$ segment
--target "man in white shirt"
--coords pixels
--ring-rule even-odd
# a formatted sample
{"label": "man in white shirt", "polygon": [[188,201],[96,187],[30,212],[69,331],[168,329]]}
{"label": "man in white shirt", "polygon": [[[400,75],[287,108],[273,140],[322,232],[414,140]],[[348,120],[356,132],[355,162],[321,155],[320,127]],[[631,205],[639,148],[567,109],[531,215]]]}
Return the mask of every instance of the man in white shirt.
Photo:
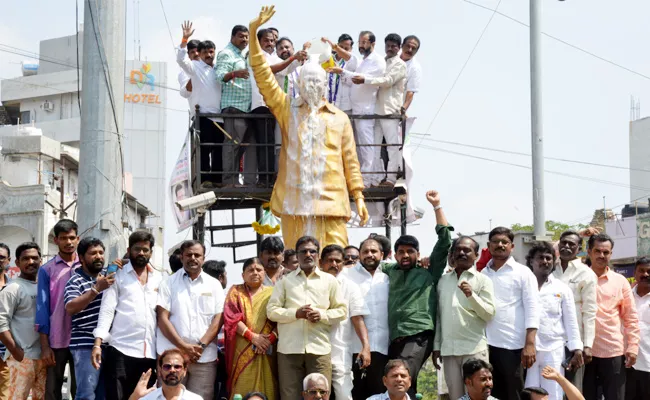
{"label": "man in white shirt", "polygon": [[512,255],[514,235],[510,229],[503,227],[497,227],[490,232],[488,246],[492,258],[482,272],[492,280],[495,291],[496,316],[488,323],[486,331],[489,348],[489,359],[494,369],[493,374],[494,386],[493,391],[494,397],[503,400],[519,400],[521,391],[524,387],[524,377],[523,368],[530,368],[536,361],[535,339],[540,319],[539,294],[536,278],[529,268],[515,261]]}
{"label": "man in white shirt", "polygon": [[223,310],[225,296],[220,282],[202,271],[205,251],[204,245],[200,241],[188,240],[180,246],[183,268],[160,285],[157,302],[158,327],[160,331],[157,338],[157,350],[159,354],[175,348],[182,350],[189,357],[190,362],[184,382],[188,389],[206,399],[214,398],[215,383],[217,372],[217,346],[214,340],[217,336]]}
{"label": "man in white shirt", "polygon": [[418,37],[414,35],[409,35],[404,38],[401,51],[400,58],[406,63],[407,69],[406,83],[404,101],[402,108],[404,113],[406,113],[411,105],[415,94],[420,90],[422,72],[420,64],[415,58],[416,55],[420,47],[420,41]]}
{"label": "man in white shirt", "polygon": [[[384,116],[391,115],[399,115],[403,104],[407,68],[405,62],[398,56],[402,40],[398,34],[392,33],[385,37],[385,47],[386,59],[385,71],[381,76],[371,77],[366,77],[362,75],[355,75],[351,81],[356,85],[370,85],[379,87],[375,109],[375,114]],[[384,163],[381,158],[381,147],[373,147],[374,160],[372,170],[377,171],[387,171],[389,175],[377,174],[371,174],[370,181],[371,185],[378,186],[385,180],[385,185],[393,187],[397,178],[397,171],[402,169],[399,146],[387,146],[388,168],[384,169]],[[380,119],[375,126],[374,135],[374,144],[380,144],[384,138],[387,145],[401,145],[400,119]]]}
{"label": "man in white shirt", "polygon": [[[295,53],[293,43],[288,37],[283,37],[277,40],[275,53],[283,62],[288,60],[291,62],[288,67],[276,72],[275,76],[281,88],[293,99],[297,99],[299,96],[298,82],[303,62],[299,59],[307,59],[307,54],[305,50]],[[275,138],[275,170],[278,171],[279,156],[281,148],[281,131],[279,125],[276,123],[274,132]]]}
{"label": "man in white shirt", "polygon": [[408,391],[411,386],[411,380],[409,366],[404,360],[399,359],[389,360],[384,369],[383,383],[387,391],[383,393],[374,395],[368,398],[367,400],[410,400],[410,396],[408,395]]}
{"label": "man in white shirt", "polygon": [[332,385],[335,398],[341,400],[352,400],[351,392],[353,388],[351,340],[355,337],[352,331],[353,327],[362,344],[362,349],[355,362],[360,363],[362,369],[370,365],[371,359],[367,328],[364,322],[364,316],[370,314],[366,306],[358,286],[354,283],[340,274],[343,267],[343,248],[338,245],[327,245],[321,252],[320,269],[338,278],[343,299],[348,309],[348,318],[338,323],[333,324],[330,336],[332,363]]}
{"label": "man in white shirt", "polygon": [[[575,303],[576,313],[582,341],[585,360],[591,357],[591,349],[595,336],[595,325],[597,309],[597,275],[576,256],[581,249],[582,239],[578,232],[569,230],[561,234],[558,246],[559,250],[559,262],[553,273],[554,277],[566,284],[572,290]],[[566,371],[566,376],[581,392],[583,387],[584,365]],[[565,358],[570,356],[569,350],[565,348]]]}
{"label": "man in white shirt", "polygon": [[543,379],[542,370],[545,366],[550,366],[563,374],[564,344],[573,353],[567,369],[575,369],[583,364],[582,350],[583,346],[580,335],[573,296],[571,289],[565,284],[552,275],[555,264],[555,250],[549,242],[537,242],[531,247],[526,258],[526,263],[536,277],[539,289],[540,307],[540,320],[539,327],[536,337],[536,362],[527,370],[525,387],[541,387],[549,393],[549,400],[562,400],[564,391],[556,381]]}
{"label": "man in white shirt", "polygon": [[[274,144],[276,144],[276,122],[273,117],[251,120],[255,131],[254,140],[259,145],[265,145],[256,149],[256,155],[249,150],[246,157],[258,157],[255,162],[259,176],[259,182],[263,187],[273,186],[277,164],[275,155],[276,151]],[[262,29],[257,32],[257,37],[267,61],[279,84],[283,83],[288,76],[295,72],[301,61],[305,59],[306,53],[302,51],[292,54],[282,60],[276,52],[276,35],[271,29]],[[251,100],[251,114],[272,115],[260,93],[254,78],[251,67],[249,66],[252,87]],[[283,37],[283,41],[288,40]]]}
{"label": "man in white shirt", "polygon": [[295,53],[293,43],[288,37],[281,37],[276,44],[276,54],[279,59],[277,64],[273,65],[272,69],[279,84],[285,93],[289,94],[294,99],[299,97],[298,84],[298,79],[303,61],[308,57],[305,49]]}
{"label": "man in white shirt", "polygon": [[639,322],[640,334],[638,356],[636,362],[631,368],[627,368],[625,400],[641,400],[650,399],[650,258],[642,257],[636,261],[635,272],[634,277],[637,284],[632,290],[636,305]]}
{"label": "man in white shirt", "polygon": [[[363,370],[356,362],[353,368],[354,387],[352,391],[353,399],[366,399],[373,395],[383,393],[384,389],[383,382],[384,368],[389,360],[388,355],[389,341],[388,308],[389,278],[379,267],[383,256],[381,244],[377,240],[369,238],[361,243],[360,250],[360,262],[353,267],[343,269],[341,275],[353,282],[359,287],[362,296],[370,313],[363,318],[368,332],[371,355],[371,364]],[[356,360],[362,349],[362,345],[357,338],[353,338],[352,345],[353,359]]]}
{"label": "man in white shirt", "polygon": [[[279,32],[277,28],[273,27],[266,28],[269,30],[273,33],[274,37],[274,41],[277,42],[278,42],[279,38]],[[275,50],[274,51],[275,53]]]}
{"label": "man in white shirt", "polygon": [[393,258],[393,252],[390,239],[384,235],[372,233],[367,237],[377,240],[381,244],[383,256],[383,259],[380,265],[382,267],[387,264],[393,263],[395,262]]}
{"label": "man in white shirt", "polygon": [[[383,75],[386,68],[386,61],[374,51],[376,37],[371,31],[362,31],[359,36],[359,51],[363,57],[353,70],[351,65],[344,68],[336,67],[329,68],[328,72],[340,74],[345,78],[351,79],[356,76],[366,78],[379,77]],[[366,146],[375,144],[374,133],[375,119],[356,119],[355,123],[357,138],[357,153],[363,175],[364,185],[368,188],[373,182],[372,176],[365,173],[373,170],[375,146]],[[360,84],[352,86],[350,94],[352,113],[356,115],[371,115],[375,113],[378,87],[370,84]],[[335,50],[339,52],[339,46]]]}
{"label": "man in white shirt", "polygon": [[[141,375],[149,369],[156,370],[156,303],[159,289],[163,276],[149,264],[155,237],[148,232],[137,231],[130,235],[128,252],[130,261],[115,273],[115,283],[108,289],[104,291],[99,314],[97,326],[94,331],[95,341],[92,353],[92,364],[97,370],[102,362],[106,381],[112,383],[106,386],[106,398],[118,400],[128,399],[135,388]],[[109,341],[109,346],[104,349],[102,345],[104,341]],[[151,379],[151,385],[155,379]]]}
{"label": "man in white shirt", "polygon": [[[191,23],[185,22],[182,27],[183,31],[183,36],[180,47],[177,52],[177,63],[192,81],[192,101],[199,106],[202,113],[221,113],[221,87],[217,79],[214,68],[215,52],[216,45],[209,40],[201,42],[199,46],[200,60],[191,60],[188,55],[187,46],[189,39],[194,32]],[[221,118],[214,118],[210,119],[202,117],[199,122],[200,130],[199,138],[201,142],[212,143],[223,143],[224,135],[215,124],[224,122]],[[221,148],[216,147],[212,149],[201,148],[200,170],[210,172],[221,172],[223,169]],[[221,175],[212,175],[209,180],[203,180],[202,187],[207,188],[212,188],[222,183]]]}
{"label": "man in white shirt", "polygon": [[[180,87],[179,91],[182,98],[188,99],[190,113],[194,116],[196,101],[192,96],[193,92],[192,87],[192,82],[190,77],[183,69],[179,72],[178,79]],[[188,41],[187,46],[187,50],[188,56],[191,61],[200,61],[200,53],[199,51],[200,41],[195,39]]]}
{"label": "man in white shirt", "polygon": [[[327,78],[328,85],[327,96],[328,101],[346,113],[352,113],[352,108],[350,98],[350,92],[353,84],[351,79],[335,73],[328,73]],[[350,55],[354,44],[352,37],[344,32],[338,39],[337,44],[332,46],[334,51],[338,48],[345,50],[348,54],[344,56],[341,52],[335,52],[334,59],[336,66],[342,69],[355,70],[358,59]]]}
{"label": "man in white shirt", "polygon": [[211,399],[211,397],[203,397],[194,393],[185,387],[182,383],[186,377],[188,369],[188,364],[181,351],[175,348],[172,348],[163,352],[160,357],[158,364],[161,386],[140,399],[143,400],[196,400]]}

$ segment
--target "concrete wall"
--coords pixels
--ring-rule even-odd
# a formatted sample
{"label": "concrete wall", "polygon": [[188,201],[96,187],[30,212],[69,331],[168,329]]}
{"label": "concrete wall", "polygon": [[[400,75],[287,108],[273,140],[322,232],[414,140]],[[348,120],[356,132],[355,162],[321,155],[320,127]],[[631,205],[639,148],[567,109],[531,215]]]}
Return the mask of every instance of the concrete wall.
{"label": "concrete wall", "polygon": [[[40,48],[39,53],[40,57],[38,74],[43,74],[52,73],[70,70],[75,70],[77,65],[77,58],[76,53],[77,47],[77,43],[75,35],[44,40],[40,41]],[[80,31],[78,36],[79,62],[80,67],[83,60],[82,51],[83,53],[83,31]],[[46,60],[51,60],[56,62],[49,62]]]}
{"label": "concrete wall", "polygon": [[636,257],[637,255],[637,220],[635,215],[631,217],[623,218],[616,220],[606,222],[606,233],[611,236],[615,244],[613,251],[612,258],[614,260],[625,258]]}
{"label": "concrete wall", "polygon": [[[0,181],[0,227],[16,227],[8,231],[2,230],[8,235],[9,239],[22,242],[28,236],[20,230],[26,231],[31,240],[35,241],[42,248],[44,252],[47,251],[47,236],[45,224],[46,208],[43,200],[46,189],[45,185],[36,185],[16,187],[6,185]],[[20,232],[15,240],[10,238],[15,235]]]}
{"label": "concrete wall", "polygon": [[77,92],[77,74],[75,70],[69,70],[56,73],[6,79],[1,82],[1,95],[0,100],[6,105],[17,104],[21,100]]}
{"label": "concrete wall", "polygon": [[[72,93],[66,93],[22,100],[20,104],[20,112],[30,111],[30,119],[36,123],[62,120],[80,117],[79,106],[77,100],[77,92]],[[46,110],[45,102],[50,104],[50,110]],[[23,121],[24,124],[29,121]]]}
{"label": "concrete wall", "polygon": [[650,172],[637,171],[633,169],[641,169],[650,170],[650,116],[630,123],[629,145],[630,163],[630,202],[633,203],[639,199],[642,203],[647,203],[647,199],[650,195],[649,191],[640,188],[650,188]]}
{"label": "concrete wall", "polygon": [[[62,143],[70,145],[78,148],[79,144],[80,118],[72,118],[52,121],[33,123],[34,127],[41,130],[44,136],[48,137]],[[15,136],[20,136],[19,126],[4,126],[0,128],[0,137]],[[31,127],[32,123],[27,126]]]}

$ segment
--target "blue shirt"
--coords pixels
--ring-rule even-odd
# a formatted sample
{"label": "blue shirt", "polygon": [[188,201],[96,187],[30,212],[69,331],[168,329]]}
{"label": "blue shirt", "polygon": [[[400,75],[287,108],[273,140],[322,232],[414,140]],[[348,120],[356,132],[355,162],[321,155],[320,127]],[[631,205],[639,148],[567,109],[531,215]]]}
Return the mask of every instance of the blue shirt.
{"label": "blue shirt", "polygon": [[[72,316],[71,321],[71,336],[69,349],[92,348],[94,344],[94,338],[93,331],[97,325],[99,312],[103,293],[99,293],[88,305],[84,310]],[[64,299],[65,304],[84,294],[92,288],[96,282],[96,278],[93,278],[87,275],[82,268],[77,268],[65,286]]]}

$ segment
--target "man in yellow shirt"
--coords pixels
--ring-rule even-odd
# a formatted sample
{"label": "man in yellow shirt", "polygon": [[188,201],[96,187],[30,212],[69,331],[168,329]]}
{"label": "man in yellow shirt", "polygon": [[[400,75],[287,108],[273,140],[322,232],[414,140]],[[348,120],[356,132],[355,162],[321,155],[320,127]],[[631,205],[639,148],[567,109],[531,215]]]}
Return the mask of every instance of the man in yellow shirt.
{"label": "man in yellow shirt", "polygon": [[322,373],[330,383],[332,374],[330,332],[333,324],[344,320],[347,316],[347,308],[336,278],[318,269],[320,247],[318,241],[313,236],[300,237],[295,246],[300,267],[277,282],[267,306],[267,315],[270,320],[278,323],[278,361],[280,398],[285,399],[299,399],[302,391],[302,379],[310,373]]}
{"label": "man in yellow shirt", "polygon": [[271,211],[280,218],[284,243],[295,243],[298,238],[307,235],[314,236],[322,245],[337,244],[343,247],[348,244],[346,224],[351,214],[349,195],[353,197],[363,226],[369,217],[362,192],[364,188],[351,124],[347,115],[326,101],[326,72],[318,63],[308,62],[302,68],[298,82],[300,97],[295,99],[285,93],[279,85],[268,64],[257,39],[257,29],[272,17],[275,11],[272,6],[263,8],[259,16],[250,23],[250,63],[257,85],[266,105],[271,111],[279,124],[282,135],[278,174],[271,200]]}

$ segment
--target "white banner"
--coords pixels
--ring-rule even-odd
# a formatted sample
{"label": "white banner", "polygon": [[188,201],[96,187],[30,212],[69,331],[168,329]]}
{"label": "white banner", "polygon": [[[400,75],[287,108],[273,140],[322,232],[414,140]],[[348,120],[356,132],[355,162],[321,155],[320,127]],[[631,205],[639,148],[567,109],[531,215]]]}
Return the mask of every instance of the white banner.
{"label": "white banner", "polygon": [[175,221],[178,229],[177,232],[181,232],[194,224],[196,218],[194,210],[188,211],[180,211],[174,202],[193,196],[190,178],[190,160],[189,156],[190,142],[189,133],[182,147],[178,158],[171,175],[170,182],[170,197]]}

